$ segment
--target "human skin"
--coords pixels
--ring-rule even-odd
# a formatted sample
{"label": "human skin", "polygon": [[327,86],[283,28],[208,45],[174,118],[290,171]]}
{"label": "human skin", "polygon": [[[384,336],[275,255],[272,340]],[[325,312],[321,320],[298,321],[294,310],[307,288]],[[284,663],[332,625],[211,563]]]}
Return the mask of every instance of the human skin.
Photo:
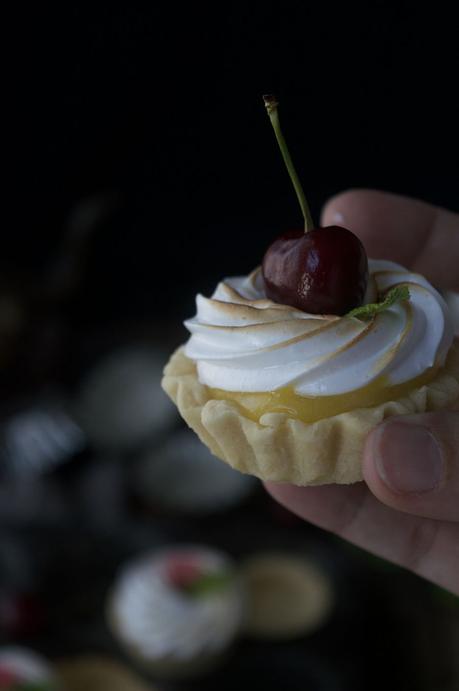
{"label": "human skin", "polygon": [[[302,518],[342,537],[367,550],[400,565],[459,595],[459,411],[459,400],[450,410],[432,413],[389,418],[368,435],[362,460],[364,481],[350,486],[334,485],[311,487],[298,487],[286,484],[266,483],[266,488],[275,499]],[[373,190],[350,190],[333,197],[324,207],[321,225],[343,225],[360,237],[370,257],[393,260],[422,274],[437,287],[459,292],[459,215],[420,201]]]}

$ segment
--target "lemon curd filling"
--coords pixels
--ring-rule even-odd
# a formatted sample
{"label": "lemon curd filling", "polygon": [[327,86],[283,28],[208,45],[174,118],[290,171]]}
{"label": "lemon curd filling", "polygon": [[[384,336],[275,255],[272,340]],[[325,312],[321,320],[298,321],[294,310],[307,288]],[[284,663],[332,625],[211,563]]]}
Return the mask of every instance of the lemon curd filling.
{"label": "lemon curd filling", "polygon": [[229,400],[238,404],[245,416],[254,421],[258,422],[261,416],[267,413],[283,413],[307,423],[312,423],[322,419],[360,408],[373,407],[389,401],[402,398],[415,389],[429,383],[438,372],[439,367],[431,367],[420,376],[398,385],[390,385],[386,377],[382,376],[376,379],[368,385],[359,389],[342,394],[329,396],[303,396],[296,393],[293,387],[283,387],[271,392],[234,392],[208,387],[211,398],[219,400]]}

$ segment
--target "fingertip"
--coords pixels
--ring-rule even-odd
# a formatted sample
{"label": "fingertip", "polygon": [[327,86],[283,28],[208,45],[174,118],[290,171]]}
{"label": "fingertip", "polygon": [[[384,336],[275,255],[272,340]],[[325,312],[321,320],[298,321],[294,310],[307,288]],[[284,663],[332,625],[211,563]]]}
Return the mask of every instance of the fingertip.
{"label": "fingertip", "polygon": [[426,492],[430,492],[438,488],[445,471],[443,456],[440,445],[432,431],[423,423],[422,419],[414,416],[407,419],[401,418],[390,419],[378,427],[369,438],[368,442],[370,449],[371,463],[367,466],[368,460],[364,463],[369,482],[380,482],[392,493],[398,495],[420,494]]}
{"label": "fingertip", "polygon": [[[405,493],[397,492],[387,481],[387,476],[384,471],[384,461],[387,456],[388,450],[386,441],[391,438],[393,429],[391,419],[385,421],[371,431],[367,437],[364,448],[362,463],[362,472],[365,483],[372,494],[382,503],[391,508],[404,511],[408,502],[409,504],[413,496],[411,493]],[[390,461],[394,461],[393,457]]]}
{"label": "fingertip", "polygon": [[364,449],[362,468],[365,481],[371,492],[383,503],[400,511],[430,518],[448,520],[458,520],[459,473],[457,472],[454,460],[457,456],[457,446],[453,441],[455,434],[454,430],[457,423],[457,413],[445,411],[441,413],[433,413],[389,418],[369,434]]}
{"label": "fingertip", "polygon": [[385,489],[380,476],[376,467],[376,458],[378,457],[381,440],[388,422],[384,422],[370,432],[367,437],[364,448],[362,464],[362,471],[364,480],[372,492],[380,499]]}
{"label": "fingertip", "polygon": [[[341,225],[349,229],[361,239],[369,256],[396,261],[406,266],[410,266],[419,254],[419,250],[426,241],[438,214],[438,210],[421,201],[378,190],[357,188],[348,190],[332,197],[326,204],[322,213],[322,225]],[[449,230],[452,220],[447,220],[448,238],[452,237]],[[448,214],[447,219],[453,218],[455,214]]]}
{"label": "fingertip", "polygon": [[369,195],[371,197],[374,193],[372,190],[368,190],[357,188],[351,188],[335,195],[327,201],[322,211],[321,218],[321,223],[323,226],[332,225],[342,225],[351,229],[357,217],[361,215],[362,203],[365,207]]}

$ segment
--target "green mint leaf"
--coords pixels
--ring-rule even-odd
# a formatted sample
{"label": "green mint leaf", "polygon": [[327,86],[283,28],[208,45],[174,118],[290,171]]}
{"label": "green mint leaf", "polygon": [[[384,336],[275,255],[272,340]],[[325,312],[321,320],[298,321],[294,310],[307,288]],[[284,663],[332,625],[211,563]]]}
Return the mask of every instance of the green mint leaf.
{"label": "green mint leaf", "polygon": [[204,574],[187,585],[185,589],[186,594],[195,597],[205,596],[211,593],[220,591],[228,587],[232,579],[230,573],[226,572],[218,572],[214,573],[210,573]]}
{"label": "green mint leaf", "polygon": [[410,293],[408,287],[405,285],[397,285],[388,291],[383,301],[378,303],[374,303],[363,305],[352,310],[345,317],[355,317],[361,319],[370,319],[375,315],[387,309],[398,302],[405,301],[410,298]]}

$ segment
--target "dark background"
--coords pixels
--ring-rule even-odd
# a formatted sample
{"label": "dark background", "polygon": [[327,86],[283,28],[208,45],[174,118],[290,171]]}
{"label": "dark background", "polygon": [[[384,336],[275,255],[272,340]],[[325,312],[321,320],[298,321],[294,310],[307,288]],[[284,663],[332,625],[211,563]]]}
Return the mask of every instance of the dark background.
{"label": "dark background", "polygon": [[[329,568],[341,584],[336,616],[325,630],[290,647],[242,644],[235,662],[206,688],[260,684],[260,670],[275,688],[302,688],[318,675],[336,674],[342,683],[310,688],[412,688],[420,691],[446,688],[445,678],[453,677],[458,626],[457,601],[424,581],[355,549],[282,511],[261,490],[242,508],[196,521],[170,515],[152,501],[145,506],[133,490],[133,478],[145,449],[160,455],[161,443],[173,438],[180,426],[174,411],[166,428],[152,430],[152,439],[136,439],[127,450],[85,438],[85,448],[58,457],[42,419],[64,409],[72,415],[82,406],[80,389],[92,367],[101,367],[121,346],[131,348],[131,361],[139,344],[156,353],[159,380],[163,359],[186,337],[181,322],[193,313],[196,291],[210,293],[220,277],[247,272],[259,263],[268,243],[283,230],[302,224],[301,215],[260,96],[268,91],[279,94],[283,127],[316,220],[327,197],[349,187],[374,187],[421,198],[459,211],[457,78],[458,60],[457,21],[438,4],[294,2],[278,3],[130,3],[19,4],[2,21],[5,51],[2,87],[3,112],[9,115],[4,130],[2,236],[0,267],[0,644],[23,641],[50,657],[99,650],[119,655],[102,622],[104,595],[120,563],[137,551],[176,541],[203,541],[223,548],[239,558],[262,549],[304,550],[312,538],[329,558]],[[9,599],[21,585],[2,574],[2,559],[11,559],[9,544],[23,552],[31,564],[29,588],[45,609],[45,629],[21,639],[2,622],[2,597]],[[23,415],[44,448],[32,437],[34,466],[26,468],[31,444],[23,439]],[[26,493],[21,478],[2,477],[8,462],[33,478]],[[98,414],[115,413],[124,396],[105,396]],[[3,443],[16,424],[16,446]],[[125,406],[127,432],[135,407]],[[58,499],[59,515],[49,497]],[[290,671],[290,681],[276,681]]]}
{"label": "dark background", "polygon": [[13,96],[5,101],[14,108],[12,128],[4,133],[14,153],[6,171],[13,189],[7,200],[12,212],[5,230],[0,268],[23,267],[27,271],[41,271],[56,253],[72,210],[81,199],[97,196],[110,200],[109,220],[92,236],[84,283],[83,319],[99,321],[124,313],[146,316],[160,312],[182,319],[192,311],[196,290],[209,291],[221,276],[246,272],[259,262],[269,241],[279,232],[302,221],[262,103],[261,93],[276,92],[281,102],[283,126],[316,219],[326,198],[349,186],[379,187],[458,209],[457,40],[453,18],[434,5],[377,2],[357,4],[323,2],[176,4],[130,2],[122,4],[69,4],[57,10],[47,6],[20,9],[5,29],[9,40],[6,69]]}

